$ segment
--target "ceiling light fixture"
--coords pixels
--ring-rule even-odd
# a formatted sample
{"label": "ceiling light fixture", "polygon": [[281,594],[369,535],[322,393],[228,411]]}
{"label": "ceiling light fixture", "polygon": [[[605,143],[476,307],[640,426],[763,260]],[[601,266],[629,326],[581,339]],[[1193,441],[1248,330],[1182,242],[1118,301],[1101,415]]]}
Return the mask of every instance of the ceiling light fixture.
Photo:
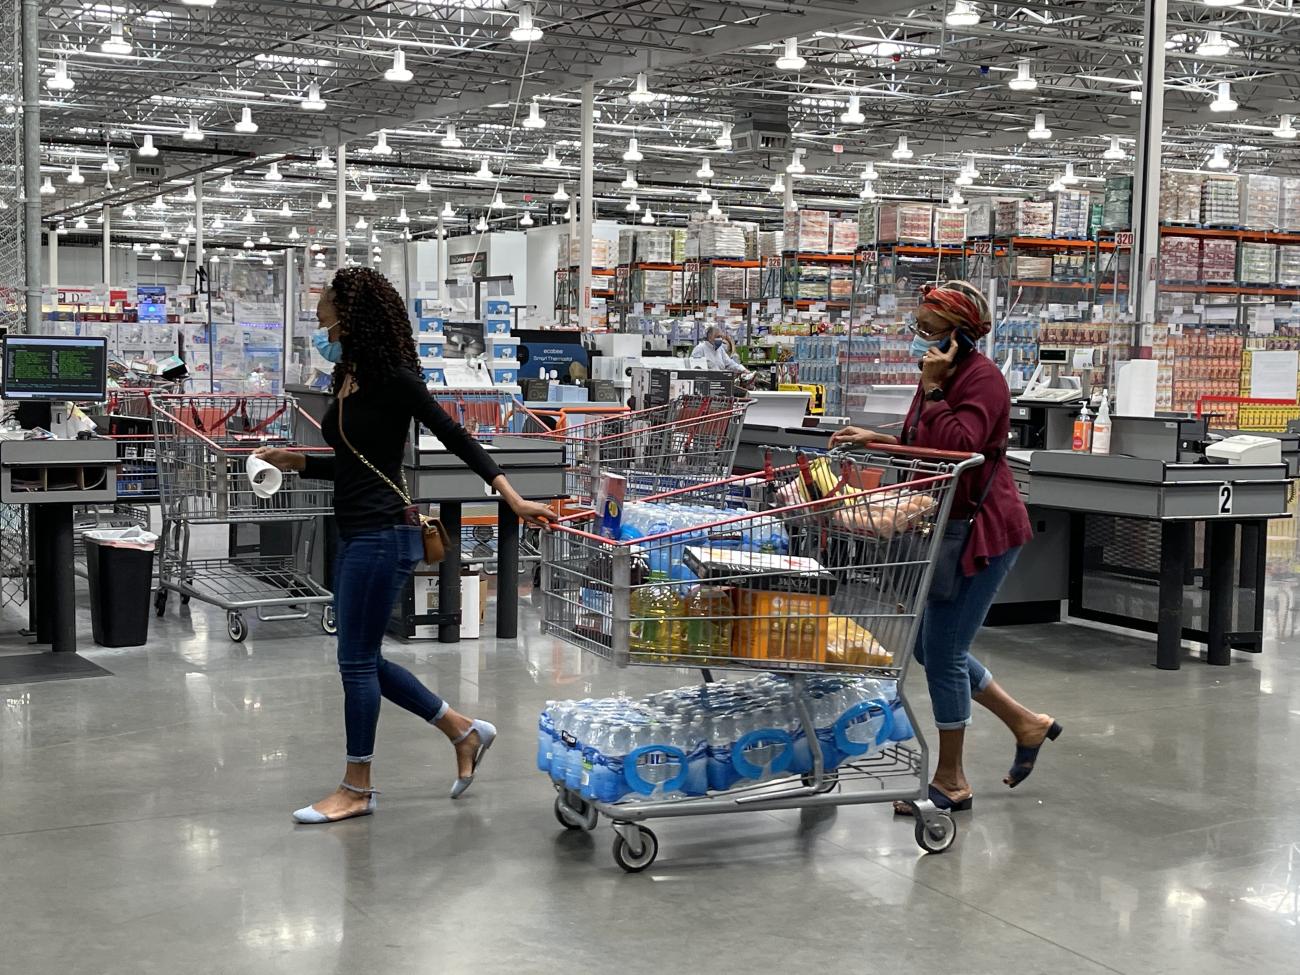
{"label": "ceiling light fixture", "polygon": [[72,91],[75,85],[68,73],[67,59],[60,58],[56,62],[53,74],[46,82],[47,87],[53,91]]}
{"label": "ceiling light fixture", "polygon": [[620,185],[622,189],[635,190],[639,188],[638,182],[632,169],[627,169],[625,178]]}
{"label": "ceiling light fixture", "polygon": [[481,160],[479,169],[473,174],[474,178],[485,181],[491,181],[496,178],[489,167],[487,159],[485,158]]}
{"label": "ceiling light fixture", "polygon": [[776,67],[781,70],[794,71],[801,71],[806,65],[806,59],[799,54],[797,37],[791,37],[784,40],[783,54],[776,59]]}
{"label": "ceiling light fixture", "polygon": [[1028,91],[1036,89],[1038,84],[1031,71],[1031,61],[1023,60],[1018,63],[1016,76],[1008,82],[1008,86],[1014,91]]}
{"label": "ceiling light fixture", "polygon": [[1120,143],[1120,137],[1114,135],[1110,137],[1110,146],[1102,154],[1102,159],[1113,161],[1121,161],[1126,159],[1126,154]]}
{"label": "ceiling light fixture", "polygon": [[713,199],[706,186],[701,188],[695,197],[696,202],[705,203],[711,202]]}
{"label": "ceiling light fixture", "polygon": [[51,196],[55,194],[56,190],[52,182],[51,177],[46,176],[39,190],[40,195],[45,196]]}
{"label": "ceiling light fixture", "polygon": [[188,236],[192,236],[197,233],[196,226],[191,220],[184,229],[184,233]]}
{"label": "ceiling light fixture", "polygon": [[254,242],[251,237],[246,237],[246,238],[243,244],[243,249],[248,250],[252,250],[255,246]]}
{"label": "ceiling light fixture", "polygon": [[726,150],[732,149],[733,144],[731,135],[733,128],[733,123],[727,122],[722,124],[722,131],[715,140],[715,145],[720,148]]}
{"label": "ceiling light fixture", "polygon": [[1293,117],[1290,115],[1280,115],[1279,125],[1272,130],[1272,135],[1277,138],[1289,140],[1297,138],[1297,131],[1293,125]]}
{"label": "ceiling light fixture", "polygon": [[354,225],[354,229],[359,230],[365,230],[369,226],[363,215],[358,217]]}
{"label": "ceiling light fixture", "polygon": [[393,150],[388,144],[385,130],[379,130],[376,136],[376,145],[372,147],[371,152],[376,155],[387,156],[392,155]]}
{"label": "ceiling light fixture", "polygon": [[876,193],[872,184],[870,183],[864,183],[861,190],[860,189],[859,197],[864,200],[876,199]]}
{"label": "ceiling light fixture", "polygon": [[873,181],[878,178],[878,173],[875,167],[874,161],[867,161],[864,165],[861,175],[861,179],[865,182]]}
{"label": "ceiling light fixture", "polygon": [[218,0],[181,0],[183,6],[187,6],[201,8],[213,8]]}
{"label": "ceiling light fixture", "polygon": [[202,141],[204,137],[203,133],[194,117],[190,115],[187,126],[182,133],[182,139],[185,141],[195,142]]}
{"label": "ceiling light fixture", "polygon": [[325,110],[327,106],[326,102],[322,99],[319,83],[312,81],[308,86],[307,93],[300,103],[300,109],[311,111],[321,111]]}
{"label": "ceiling light fixture", "polygon": [[1231,112],[1237,110],[1238,104],[1231,96],[1230,81],[1220,81],[1217,87],[1217,95],[1210,105],[1210,110],[1214,112]]}
{"label": "ceiling light fixture", "polygon": [[224,229],[225,225],[224,221],[219,214],[217,215],[212,222],[212,228],[214,232],[218,232]]}
{"label": "ceiling light fixture", "polygon": [[1198,57],[1221,57],[1230,53],[1232,44],[1223,36],[1222,31],[1214,30],[1206,30],[1195,52]]}
{"label": "ceiling light fixture", "polygon": [[1059,178],[1048,185],[1047,190],[1052,193],[1060,193],[1066,188]]}
{"label": "ceiling light fixture", "polygon": [[405,208],[401,207],[397,216],[396,217],[396,221],[400,224],[409,224],[410,219]]}
{"label": "ceiling light fixture", "polygon": [[913,151],[908,148],[908,141],[906,136],[900,136],[896,147],[891,154],[892,158],[896,160],[908,160],[914,157]]}
{"label": "ceiling light fixture", "polygon": [[231,176],[227,175],[219,188],[221,193],[232,193],[236,191]]}
{"label": "ceiling light fixture", "polygon": [[256,221],[251,208],[246,210],[245,214],[241,219],[241,223],[248,225],[253,225]]}
{"label": "ceiling light fixture", "polygon": [[100,44],[100,49],[103,53],[123,56],[128,55],[132,52],[132,45],[125,39],[123,23],[115,22],[110,25],[110,37]]}
{"label": "ceiling light fixture", "polygon": [[106,156],[105,162],[101,164],[101,171],[108,173],[114,173],[119,172],[120,166],[110,151]]}
{"label": "ceiling light fixture", "polygon": [[519,225],[524,227],[528,227],[532,226],[534,222],[529,213],[526,211],[520,216]]}
{"label": "ceiling light fixture", "polygon": [[1066,162],[1063,174],[1060,178],[1060,182],[1067,186],[1076,185],[1079,181],[1079,177],[1074,174],[1073,162]]}
{"label": "ceiling light fixture", "polygon": [[162,258],[159,252],[156,251],[152,254],[151,261],[156,262],[161,262]]}
{"label": "ceiling light fixture", "polygon": [[257,132],[259,127],[253,120],[250,107],[243,106],[240,120],[234,125],[234,129],[237,133],[248,134],[253,134]]}
{"label": "ceiling light fixture", "polygon": [[268,245],[272,242],[269,236],[266,232],[263,232],[258,241],[258,243],[264,246]]}
{"label": "ceiling light fixture", "polygon": [[641,162],[644,158],[638,147],[638,142],[636,137],[630,137],[627,144],[627,148],[622,157],[623,161],[628,162]]}
{"label": "ceiling light fixture", "polygon": [[301,236],[296,227],[297,226],[293,226],[290,231],[288,235],[288,239],[293,240],[298,240]]}
{"label": "ceiling light fixture", "polygon": [[567,193],[563,183],[559,183],[556,190],[553,195],[553,199],[561,202],[569,200],[571,196]]}
{"label": "ceiling light fixture", "polygon": [[840,115],[840,122],[847,124],[861,124],[865,122],[865,116],[862,112],[860,106],[860,95],[856,94],[850,94],[848,100],[847,110]]}
{"label": "ceiling light fixture", "polygon": [[322,193],[321,198],[317,205],[318,208],[324,210],[331,209],[332,205],[328,193]]}
{"label": "ceiling light fixture", "polygon": [[123,217],[129,219],[134,219],[137,214],[134,204],[129,203],[124,206],[122,213]]}
{"label": "ceiling light fixture", "polygon": [[533,43],[541,40],[544,32],[534,24],[533,15],[533,9],[531,4],[522,4],[518,12],[518,24],[510,32],[511,39],[518,43]]}
{"label": "ceiling light fixture", "polygon": [[651,208],[648,205],[642,217],[640,222],[645,225],[655,225],[656,220]]}
{"label": "ceiling light fixture", "polygon": [[806,168],[802,162],[802,156],[806,150],[799,148],[795,148],[792,153],[791,161],[786,167],[786,173],[794,175],[799,175],[806,172]]}
{"label": "ceiling light fixture", "polygon": [[954,190],[948,200],[949,205],[953,207],[960,207],[964,205],[966,201],[961,195],[959,190],[955,189]]}
{"label": "ceiling light fixture", "polygon": [[506,205],[499,192],[497,192],[490,203],[489,208],[494,210],[501,209],[505,209]]}
{"label": "ceiling light fixture", "polygon": [[1222,8],[1240,6],[1245,0],[1202,0],[1205,6],[1213,8]]}
{"label": "ceiling light fixture", "polygon": [[711,167],[710,160],[706,157],[702,162],[700,167],[696,173],[696,177],[703,179],[711,179],[715,176]]}
{"label": "ceiling light fixture", "polygon": [[543,168],[552,169],[558,169],[561,165],[553,146],[548,152],[542,163]]}
{"label": "ceiling light fixture", "polygon": [[167,206],[165,200],[161,194],[154,199],[152,206],[153,209],[160,212],[166,212]]}
{"label": "ceiling light fixture", "polygon": [[717,218],[722,217],[723,215],[717,200],[715,199],[712,203],[708,212],[709,216]]}
{"label": "ceiling light fixture", "polygon": [[769,188],[769,193],[776,194],[783,194],[785,190],[784,178],[783,174],[778,173],[774,178],[773,182]]}
{"label": "ceiling light fixture", "polygon": [[440,141],[440,146],[444,148],[462,148],[463,142],[457,137],[455,124],[448,124],[443,137]]}
{"label": "ceiling light fixture", "polygon": [[1044,114],[1040,113],[1035,115],[1035,121],[1034,125],[1028,132],[1028,138],[1032,140],[1040,141],[1052,139],[1052,130],[1046,126]]}
{"label": "ceiling light fixture", "polygon": [[427,193],[431,192],[431,186],[428,181],[427,176],[422,173],[419,180],[413,189],[417,192]]}
{"label": "ceiling light fixture", "polygon": [[413,74],[406,66],[405,50],[398,46],[394,51],[391,65],[384,73],[385,80],[396,83],[407,83],[413,79]]}
{"label": "ceiling light fixture", "polygon": [[546,123],[540,114],[540,106],[535,98],[531,102],[528,116],[524,119],[522,124],[525,129],[536,130],[545,129]]}
{"label": "ceiling light fixture", "polygon": [[451,219],[455,217],[455,211],[449,200],[446,200],[440,215],[444,219]]}
{"label": "ceiling light fixture", "polygon": [[275,182],[282,181],[283,178],[278,166],[278,161],[270,163],[267,171],[264,176],[264,181]]}
{"label": "ceiling light fixture", "polygon": [[974,178],[967,172],[962,170],[954,180],[954,184],[957,186],[969,186],[974,184]]}
{"label": "ceiling light fixture", "polygon": [[361,195],[361,200],[364,202],[373,202],[377,200],[377,195],[374,191],[370,182],[367,182],[366,186]]}
{"label": "ceiling light fixture", "polygon": [[136,150],[137,155],[144,158],[153,158],[159,156],[159,151],[154,143],[152,134],[145,134],[141,145]]}
{"label": "ceiling light fixture", "polygon": [[629,101],[636,104],[645,104],[653,102],[658,99],[658,95],[650,91],[648,87],[647,75],[643,72],[636,75],[634,90],[628,96]]}
{"label": "ceiling light fixture", "polygon": [[475,230],[481,233],[489,230],[489,226],[485,216],[481,215],[475,225]]}
{"label": "ceiling light fixture", "polygon": [[1209,169],[1225,169],[1229,168],[1230,164],[1225,155],[1223,147],[1220,145],[1215,147],[1211,158],[1206,164]]}
{"label": "ceiling light fixture", "polygon": [[634,213],[639,212],[641,208],[636,199],[636,195],[632,195],[629,201],[624,208],[626,212]]}
{"label": "ceiling light fixture", "polygon": [[69,172],[66,178],[67,183],[71,185],[81,185],[85,183],[85,178],[81,173],[78,164],[73,163]]}
{"label": "ceiling light fixture", "polygon": [[60,236],[65,235],[69,232],[65,222],[60,222],[56,228],[56,234]]}
{"label": "ceiling light fixture", "polygon": [[980,21],[980,14],[974,5],[964,0],[955,0],[945,19],[946,25],[954,27],[969,27],[977,25]]}
{"label": "ceiling light fixture", "polygon": [[335,164],[330,155],[327,147],[322,147],[315,163],[316,168],[323,171],[334,170]]}

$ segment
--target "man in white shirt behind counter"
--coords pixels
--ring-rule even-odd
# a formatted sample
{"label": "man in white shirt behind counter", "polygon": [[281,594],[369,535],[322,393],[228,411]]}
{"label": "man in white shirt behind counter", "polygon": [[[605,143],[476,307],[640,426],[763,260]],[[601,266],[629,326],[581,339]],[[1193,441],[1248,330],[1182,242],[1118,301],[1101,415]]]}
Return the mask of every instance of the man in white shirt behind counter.
{"label": "man in white shirt behind counter", "polygon": [[703,340],[695,346],[691,354],[691,359],[704,359],[710,369],[733,372],[739,374],[741,381],[746,383],[752,379],[752,375],[743,364],[731,355],[724,331],[716,325],[709,327]]}

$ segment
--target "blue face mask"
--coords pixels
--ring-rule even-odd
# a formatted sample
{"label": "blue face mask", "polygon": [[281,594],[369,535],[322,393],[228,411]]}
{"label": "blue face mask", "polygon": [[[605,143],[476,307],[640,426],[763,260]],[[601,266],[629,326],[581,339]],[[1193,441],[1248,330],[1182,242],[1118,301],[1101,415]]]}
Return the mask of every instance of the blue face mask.
{"label": "blue face mask", "polygon": [[911,346],[910,350],[913,358],[919,359],[923,358],[929,349],[938,347],[943,340],[927,340],[919,335],[915,335],[912,340]]}
{"label": "blue face mask", "polygon": [[712,342],[714,349],[719,349],[723,347],[724,343],[723,339],[716,339]]}
{"label": "blue face mask", "polygon": [[328,329],[322,328],[313,332],[312,337],[313,345],[321,356],[329,362],[338,363],[343,357],[342,343],[336,340],[332,342],[328,336]]}

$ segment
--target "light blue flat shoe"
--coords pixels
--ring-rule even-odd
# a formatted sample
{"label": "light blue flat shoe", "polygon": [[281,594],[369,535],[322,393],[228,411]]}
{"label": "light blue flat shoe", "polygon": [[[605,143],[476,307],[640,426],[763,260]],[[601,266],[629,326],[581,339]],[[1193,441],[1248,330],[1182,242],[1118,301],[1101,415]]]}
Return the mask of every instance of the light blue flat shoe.
{"label": "light blue flat shoe", "polygon": [[476,770],[487,751],[491,746],[497,735],[497,730],[495,726],[488,722],[475,719],[468,730],[451,743],[455,745],[466,739],[471,734],[477,732],[479,737],[479,744],[473,759],[470,776],[456,778],[450,792],[450,797],[454,799],[459,798],[472,784]]}
{"label": "light blue flat shoe", "polygon": [[359,811],[342,816],[332,818],[315,809],[312,805],[294,811],[292,815],[294,820],[299,824],[316,825],[339,822],[347,819],[370,815],[374,813],[377,807],[376,797],[380,791],[375,789],[361,789],[341,782],[339,787],[351,792],[368,797],[367,805]]}

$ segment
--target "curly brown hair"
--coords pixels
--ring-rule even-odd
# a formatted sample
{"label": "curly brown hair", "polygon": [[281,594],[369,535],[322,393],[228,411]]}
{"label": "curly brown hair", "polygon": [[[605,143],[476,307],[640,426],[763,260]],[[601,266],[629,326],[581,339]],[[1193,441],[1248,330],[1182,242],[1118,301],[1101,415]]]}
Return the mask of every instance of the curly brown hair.
{"label": "curly brown hair", "polygon": [[334,369],[332,381],[335,389],[340,389],[346,375],[352,375],[360,386],[381,383],[404,370],[419,373],[419,361],[411,323],[402,299],[385,275],[367,267],[346,267],[338,270],[327,289],[327,295],[337,311],[343,356]]}

